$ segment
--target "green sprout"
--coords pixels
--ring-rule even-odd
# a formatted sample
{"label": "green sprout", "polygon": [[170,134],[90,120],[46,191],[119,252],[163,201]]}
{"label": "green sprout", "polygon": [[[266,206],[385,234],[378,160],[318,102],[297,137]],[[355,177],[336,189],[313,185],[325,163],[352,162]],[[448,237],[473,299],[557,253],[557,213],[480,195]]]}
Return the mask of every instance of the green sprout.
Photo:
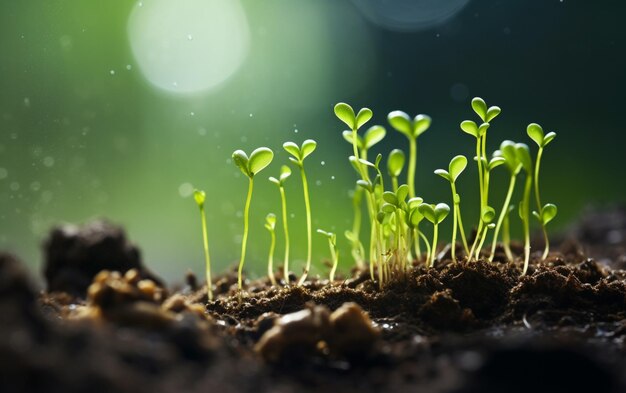
{"label": "green sprout", "polygon": [[419,231],[419,226],[420,222],[424,219],[424,215],[419,211],[419,206],[423,203],[423,199],[419,197],[415,197],[410,199],[407,203],[408,211],[407,224],[412,230],[413,234],[413,238],[416,256],[418,259],[421,255],[419,242],[420,238],[424,241],[426,248],[426,261],[429,261],[431,252],[431,247],[428,240],[423,233]]}
{"label": "green sprout", "polygon": [[[351,106],[345,103],[337,103],[334,108],[335,115],[350,128],[351,134],[351,138],[353,149],[353,154],[356,159],[360,158],[358,147],[358,141],[359,137],[357,133],[358,129],[371,119],[373,115],[372,111],[368,108],[363,108],[359,110],[358,114],[356,114]],[[357,163],[357,170],[363,179],[367,178],[363,168]]]}
{"label": "green sprout", "polygon": [[242,291],[242,275],[246,252],[249,224],[249,212],[253,189],[254,181],[254,176],[269,165],[273,161],[274,154],[272,150],[266,147],[261,147],[254,150],[249,157],[243,150],[236,150],[232,155],[233,162],[249,180],[249,184],[244,211],[244,229],[242,241],[241,257],[238,268],[238,289]]}
{"label": "green sprout", "polygon": [[327,232],[320,229],[318,229],[317,232],[323,235],[327,238],[331,255],[332,261],[332,266],[329,275],[329,281],[331,284],[333,283],[338,263],[339,254],[336,243],[336,234],[331,232]]}
{"label": "green sprout", "polygon": [[[470,120],[463,121],[460,126],[462,130],[476,138],[476,160],[478,168],[480,203],[481,213],[488,204],[488,193],[489,189],[488,181],[490,169],[486,152],[486,146],[487,132],[490,126],[490,122],[494,119],[501,113],[501,109],[496,106],[488,107],[484,100],[479,97],[475,97],[471,103],[472,108],[482,121],[480,125]],[[472,246],[473,249],[481,239],[482,227],[486,224],[481,220],[479,220],[477,235]]]}
{"label": "green sprout", "polygon": [[291,170],[288,166],[284,165],[281,168],[279,178],[269,177],[270,181],[278,186],[281,200],[283,229],[285,240],[285,250],[283,268],[284,269],[283,273],[285,284],[289,285],[289,257],[290,245],[288,228],[286,195],[285,194],[284,184],[286,180],[292,174]]}
{"label": "green sprout", "polygon": [[390,176],[392,183],[392,189],[395,193],[398,188],[398,179],[404,167],[405,161],[405,154],[402,150],[398,149],[393,149],[390,153],[388,157],[387,164],[388,175]]}
{"label": "green sprout", "polygon": [[304,159],[315,151],[317,144],[313,139],[306,139],[299,148],[294,142],[285,142],[282,147],[293,156],[288,158],[299,167],[303,185],[303,191],[306,211],[307,241],[308,245],[307,254],[306,266],[302,276],[298,282],[298,286],[302,285],[305,281],[310,270],[312,255],[312,234],[311,211],[308,184],[304,168]]}
{"label": "green sprout", "polygon": [[444,178],[450,182],[454,206],[453,207],[453,227],[451,249],[451,255],[453,260],[456,260],[455,253],[456,245],[457,223],[458,221],[458,230],[460,231],[461,237],[466,254],[470,255],[469,249],[464,230],[460,210],[460,195],[457,193],[455,183],[458,177],[465,169],[467,165],[467,158],[462,155],[456,155],[450,162],[448,171],[441,169],[435,170],[434,173]]}
{"label": "green sprout", "polygon": [[419,205],[418,210],[428,221],[432,223],[434,227],[433,232],[432,248],[430,257],[430,261],[427,267],[433,267],[434,265],[437,244],[438,238],[438,225],[446,218],[450,211],[450,207],[446,203],[441,203],[434,205],[424,203],[424,204]]}
{"label": "green sprout", "polygon": [[[350,241],[351,247],[351,253],[359,269],[364,268],[364,249],[360,239],[361,217],[361,208],[363,189],[357,186],[355,189],[352,197],[354,216],[353,226],[351,231],[345,231],[345,237]],[[362,137],[356,133],[356,143],[359,154],[358,158],[367,160],[367,156],[368,150],[383,139],[387,133],[383,126],[375,125],[366,130]],[[353,130],[347,130],[342,133],[345,140],[353,145]],[[355,164],[355,168],[358,174],[361,175],[361,170],[359,166]],[[367,201],[370,204],[369,198]]]}
{"label": "green sprout", "polygon": [[508,215],[510,211],[510,204],[516,182],[516,178],[522,167],[522,165],[519,161],[514,142],[506,140],[501,143],[500,149],[494,154],[503,158],[505,165],[509,171],[510,176],[509,184],[505,200],[499,215],[494,232],[489,261],[492,262],[495,255],[495,250],[500,229],[504,223],[503,238],[503,242],[505,246],[505,251],[509,260],[513,259],[509,244],[509,226]]}
{"label": "green sprout", "polygon": [[271,236],[269,253],[268,260],[268,276],[273,286],[277,286],[276,280],[274,275],[273,264],[273,257],[275,248],[276,238],[275,233],[276,215],[270,212],[266,217],[265,224],[265,228],[269,231]]}
{"label": "green sprout", "polygon": [[556,137],[556,133],[550,132],[544,135],[544,132],[541,126],[535,123],[531,123],[527,128],[527,135],[538,145],[539,149],[536,157],[534,177],[534,183],[535,197],[538,211],[533,211],[532,214],[537,218],[541,225],[544,237],[545,247],[542,257],[545,261],[549,252],[549,240],[546,228],[547,224],[554,219],[557,213],[557,206],[549,203],[542,206],[541,202],[539,188],[539,172],[541,160],[544,148]]}
{"label": "green sprout", "polygon": [[474,246],[470,252],[470,259],[473,254],[475,260],[478,260],[487,234],[487,230],[495,228],[495,226],[492,222],[495,217],[495,211],[491,206],[486,206],[483,210],[481,214],[481,220],[484,224],[484,228],[482,233],[480,237],[481,239],[476,248],[475,256],[473,253],[474,251]]}
{"label": "green sprout", "polygon": [[413,120],[405,112],[399,111],[394,111],[388,114],[388,121],[392,127],[406,136],[409,142],[409,159],[407,177],[407,182],[409,189],[409,197],[415,197],[415,175],[417,155],[417,138],[429,128],[432,120],[429,116],[422,114],[417,115]]}
{"label": "green sprout", "polygon": [[533,166],[529,148],[526,144],[520,143],[515,143],[515,151],[517,158],[519,161],[526,174],[525,184],[522,201],[520,202],[518,212],[523,224],[524,238],[524,267],[522,272],[522,276],[526,274],[528,267],[530,255],[530,244],[529,213],[530,195],[532,187],[533,173]]}
{"label": "green sprout", "polygon": [[201,218],[202,231],[205,262],[206,263],[205,267],[207,286],[208,300],[211,301],[213,300],[212,282],[211,275],[211,270],[208,240],[207,227],[204,206],[206,195],[204,191],[195,189],[194,192],[194,199],[200,210]]}
{"label": "green sprout", "polygon": [[383,192],[382,197],[384,202],[380,210],[386,215],[394,218],[395,219],[393,231],[395,232],[395,252],[397,264],[401,267],[405,265],[404,260],[407,254],[403,251],[406,249],[406,240],[404,234],[405,225],[404,218],[406,215],[407,206],[405,202],[409,190],[407,185],[403,184],[397,188],[396,192],[387,191]]}

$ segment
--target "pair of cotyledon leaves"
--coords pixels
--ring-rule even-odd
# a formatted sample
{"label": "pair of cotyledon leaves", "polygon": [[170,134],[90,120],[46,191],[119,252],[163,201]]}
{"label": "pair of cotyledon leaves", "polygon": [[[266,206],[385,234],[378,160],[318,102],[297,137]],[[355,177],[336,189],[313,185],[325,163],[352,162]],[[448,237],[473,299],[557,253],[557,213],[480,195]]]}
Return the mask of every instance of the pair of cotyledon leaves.
{"label": "pair of cotyledon leaves", "polygon": [[294,142],[285,142],[283,145],[284,150],[293,156],[288,158],[295,163],[299,166],[303,166],[304,159],[314,152],[317,146],[317,142],[311,139],[306,139],[300,147]]}
{"label": "pair of cotyledon leaves", "polygon": [[389,176],[394,177],[399,177],[403,169],[405,162],[405,154],[402,150],[398,149],[393,149],[390,153],[388,157],[387,164],[387,168]]}
{"label": "pair of cotyledon leaves", "polygon": [[487,131],[489,127],[489,122],[491,121],[501,113],[501,109],[499,107],[495,106],[488,107],[484,100],[479,97],[477,97],[472,100],[471,105],[474,111],[482,121],[482,125],[478,125],[476,122],[469,120],[463,121],[460,126],[463,131],[477,138],[482,137]]}
{"label": "pair of cotyledon leaves", "polygon": [[292,174],[292,172],[290,168],[286,165],[282,165],[281,167],[280,174],[278,179],[274,177],[269,177],[269,180],[273,183],[280,187],[282,187],[287,178]]}
{"label": "pair of cotyledon leaves", "polygon": [[237,150],[232,154],[232,158],[235,164],[247,177],[251,178],[266,167],[272,162],[274,155],[273,151],[266,147],[261,147],[254,150],[249,156],[242,150]]}
{"label": "pair of cotyledon leaves", "polygon": [[[358,133],[356,143],[359,150],[368,150],[383,139],[386,134],[385,128],[379,125],[375,125],[366,130],[362,138]],[[348,130],[344,130],[342,134],[345,140],[351,144],[353,143],[353,132]]]}
{"label": "pair of cotyledon leaves", "polygon": [[359,110],[358,114],[355,115],[353,108],[349,105],[345,103],[339,103],[334,106],[334,111],[337,117],[342,121],[352,130],[357,130],[373,117],[373,112],[368,108],[363,108]]}
{"label": "pair of cotyledon leaves", "polygon": [[532,123],[527,126],[527,133],[530,138],[541,148],[543,148],[549,144],[556,136],[556,132],[550,132],[544,135],[543,129],[540,125],[535,123]]}

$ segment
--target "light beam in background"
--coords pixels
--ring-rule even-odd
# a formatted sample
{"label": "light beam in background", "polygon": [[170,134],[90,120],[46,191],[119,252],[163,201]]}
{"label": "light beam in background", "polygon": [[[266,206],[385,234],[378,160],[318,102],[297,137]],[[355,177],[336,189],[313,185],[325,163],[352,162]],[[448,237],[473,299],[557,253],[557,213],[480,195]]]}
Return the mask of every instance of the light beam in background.
{"label": "light beam in background", "polygon": [[373,23],[388,30],[401,31],[417,31],[434,27],[448,20],[460,11],[468,4],[470,0],[351,0],[364,15],[368,19]]}
{"label": "light beam in background", "polygon": [[166,91],[184,94],[197,93],[215,88],[236,72],[248,53],[249,39],[249,28],[243,8],[238,0],[149,0],[139,2],[134,6],[128,21],[128,31],[131,49],[142,73],[150,83]]}

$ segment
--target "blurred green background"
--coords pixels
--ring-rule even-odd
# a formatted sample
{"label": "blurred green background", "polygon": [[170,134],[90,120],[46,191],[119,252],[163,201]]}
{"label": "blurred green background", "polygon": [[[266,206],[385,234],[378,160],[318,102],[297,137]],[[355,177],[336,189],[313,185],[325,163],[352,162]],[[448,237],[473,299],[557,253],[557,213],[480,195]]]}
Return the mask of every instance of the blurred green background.
{"label": "blurred green background", "polygon": [[[344,267],[351,263],[343,231],[351,226],[351,205],[348,194],[356,179],[346,159],[351,151],[340,135],[343,128],[331,110],[338,100],[373,109],[373,123],[386,124],[386,114],[394,109],[431,115],[433,127],[419,139],[417,192],[428,201],[450,201],[448,184],[431,173],[457,154],[473,155],[473,140],[457,128],[462,120],[473,118],[468,102],[477,95],[504,110],[490,131],[490,151],[504,139],[527,141],[525,125],[536,121],[559,136],[547,150],[542,170],[542,198],[558,204],[560,211],[552,231],[569,223],[586,203],[624,202],[623,159],[626,138],[623,125],[626,58],[626,38],[622,22],[624,7],[621,2],[585,2],[569,0],[450,1],[302,0],[156,0],[101,2],[72,0],[0,1],[0,249],[14,251],[37,270],[41,263],[40,243],[53,224],[105,217],[126,227],[131,239],[141,246],[147,264],[172,281],[180,280],[187,267],[201,273],[203,266],[198,210],[189,194],[194,187],[207,189],[211,255],[218,271],[234,264],[239,257],[243,207],[247,182],[230,161],[232,150],[268,146],[278,153],[274,163],[258,177],[253,198],[248,266],[252,275],[263,275],[269,237],[263,226],[265,214],[279,211],[278,191],[266,179],[288,161],[281,143],[314,138],[319,148],[307,161],[315,227],[338,232]],[[291,176],[287,189],[295,271],[306,256],[304,211],[299,176]],[[473,166],[459,179],[466,225],[476,220],[477,188]],[[326,273],[321,261],[328,254],[324,238],[314,234],[314,274]],[[375,150],[386,155],[394,147],[406,148],[404,137],[389,128],[387,138]],[[493,180],[495,205],[499,206],[506,182],[504,170]],[[279,230],[278,260],[282,254],[282,235]]]}

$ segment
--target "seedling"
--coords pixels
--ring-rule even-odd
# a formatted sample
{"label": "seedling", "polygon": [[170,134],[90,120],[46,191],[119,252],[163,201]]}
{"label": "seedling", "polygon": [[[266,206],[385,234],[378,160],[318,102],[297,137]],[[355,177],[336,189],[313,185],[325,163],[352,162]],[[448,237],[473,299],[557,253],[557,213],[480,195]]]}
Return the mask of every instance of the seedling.
{"label": "seedling", "polygon": [[387,164],[388,175],[390,176],[392,183],[392,188],[395,193],[398,188],[398,179],[404,167],[405,161],[405,155],[403,151],[399,149],[393,149],[390,153],[388,157]]}
{"label": "seedling", "polygon": [[[487,234],[487,230],[495,228],[495,226],[492,222],[495,217],[495,211],[491,206],[486,206],[481,214],[481,220],[484,224],[484,228],[482,233],[480,237],[482,239],[478,244],[474,258],[476,260],[478,260]],[[470,259],[474,249],[473,247],[471,252],[470,250]]]}
{"label": "seedling", "polygon": [[202,230],[203,244],[204,253],[205,259],[205,271],[206,275],[207,285],[208,300],[211,301],[213,300],[212,282],[211,275],[211,268],[209,251],[206,218],[205,216],[204,205],[206,197],[206,193],[204,191],[195,189],[194,192],[194,199],[200,210]]}
{"label": "seedling", "polygon": [[542,257],[545,261],[549,252],[549,240],[546,228],[546,225],[557,215],[557,206],[549,203],[542,206],[541,202],[539,188],[539,172],[541,160],[544,148],[556,137],[556,133],[550,132],[544,135],[544,132],[541,126],[535,123],[531,123],[527,128],[527,134],[539,147],[535,162],[534,183],[535,197],[538,211],[533,211],[533,215],[537,218],[541,225],[544,237],[545,247]]}
{"label": "seedling", "polygon": [[318,229],[317,232],[323,235],[327,238],[331,255],[332,261],[332,266],[329,275],[329,281],[332,285],[335,275],[338,264],[338,260],[339,254],[336,243],[336,234],[331,232],[327,232],[320,229]]}
{"label": "seedling", "polygon": [[275,234],[276,214],[270,213],[266,216],[265,223],[265,227],[270,233],[271,238],[270,242],[270,246],[268,260],[268,276],[273,286],[277,286],[276,280],[274,275],[273,264],[273,257],[275,248],[276,238]]}
{"label": "seedling", "polygon": [[510,177],[507,193],[495,227],[489,262],[493,261],[499,232],[502,225],[506,223],[504,232],[503,233],[503,241],[509,260],[513,259],[510,249],[508,239],[509,235],[508,214],[510,211],[510,204],[516,182],[516,177],[522,168],[522,164],[520,162],[516,153],[515,143],[507,140],[501,143],[500,149],[494,154],[500,156],[504,161],[505,165],[509,171]]}
{"label": "seedling", "polygon": [[408,217],[407,222],[408,226],[412,229],[414,238],[413,236],[415,247],[416,256],[418,259],[421,255],[419,242],[420,238],[424,241],[427,251],[425,260],[428,262],[430,260],[431,248],[428,240],[423,233],[419,231],[419,223],[423,220],[424,216],[419,210],[419,206],[423,203],[423,199],[419,197],[410,198],[407,204],[408,206]]}
{"label": "seedling", "polygon": [[527,145],[522,143],[515,143],[515,150],[517,158],[526,174],[523,198],[519,205],[519,215],[523,223],[524,239],[524,267],[521,275],[525,275],[527,271],[530,255],[530,246],[529,211],[530,195],[532,187],[533,167],[529,149]]}
{"label": "seedling", "polygon": [[[337,103],[334,108],[335,115],[350,128],[353,150],[353,154],[356,159],[360,158],[358,147],[358,139],[357,130],[372,118],[373,114],[369,108],[363,108],[359,110],[358,114],[356,114],[351,106],[345,103]],[[365,180],[367,177],[357,160],[357,170]]]}
{"label": "seedling", "polygon": [[438,238],[438,225],[446,218],[450,211],[450,207],[444,203],[440,203],[436,205],[426,204],[421,204],[418,208],[419,212],[429,221],[434,225],[433,233],[432,250],[431,252],[429,267],[433,267],[434,265],[436,251]]}
{"label": "seedling", "polygon": [[451,255],[453,260],[456,260],[455,253],[456,245],[457,223],[458,221],[458,229],[460,232],[463,244],[466,254],[471,256],[469,250],[462,222],[460,210],[460,197],[456,190],[455,182],[458,177],[465,169],[467,165],[467,158],[462,155],[456,155],[450,162],[448,171],[441,169],[435,170],[434,173],[444,178],[450,183],[451,187],[453,202],[453,227],[451,249]]}
{"label": "seedling", "polygon": [[415,175],[417,155],[417,138],[429,128],[432,120],[429,116],[422,114],[417,115],[413,120],[405,112],[399,111],[394,111],[388,114],[388,121],[392,127],[406,136],[409,142],[409,159],[407,177],[407,182],[409,189],[409,195],[411,198],[415,197]]}
{"label": "seedling", "polygon": [[298,286],[302,285],[306,279],[310,270],[312,255],[312,234],[311,211],[308,184],[304,167],[304,160],[315,151],[317,144],[313,139],[306,139],[299,148],[294,142],[287,142],[283,144],[283,148],[292,156],[288,158],[299,167],[302,180],[306,214],[307,236],[307,245],[308,243],[306,266],[302,276],[298,282]]}
{"label": "seedling", "polygon": [[249,158],[243,150],[236,150],[232,155],[233,162],[249,180],[249,184],[244,211],[244,230],[242,240],[241,257],[238,269],[238,289],[242,291],[242,276],[245,259],[249,225],[249,212],[254,183],[254,176],[269,165],[273,159],[274,154],[272,150],[266,147],[260,147],[253,151]]}
{"label": "seedling", "polygon": [[282,165],[279,178],[269,177],[270,181],[278,186],[281,200],[281,204],[283,228],[285,240],[285,248],[283,268],[284,269],[283,273],[285,284],[289,285],[289,259],[290,245],[287,215],[287,205],[284,184],[291,174],[291,170],[287,165]]}

